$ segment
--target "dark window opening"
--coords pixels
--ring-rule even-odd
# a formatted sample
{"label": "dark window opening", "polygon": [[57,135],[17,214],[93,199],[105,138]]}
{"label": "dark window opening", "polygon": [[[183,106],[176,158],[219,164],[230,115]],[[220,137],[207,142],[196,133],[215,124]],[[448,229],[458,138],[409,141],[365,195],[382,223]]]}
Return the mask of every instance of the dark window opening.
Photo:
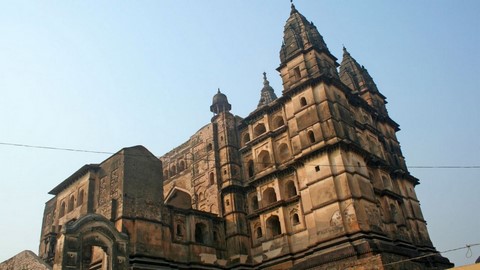
{"label": "dark window opening", "polygon": [[66,206],[65,202],[62,202],[60,208],[59,213],[59,217],[63,217],[65,214]]}
{"label": "dark window opening", "polygon": [[251,200],[252,200],[252,208],[253,210],[257,210],[259,207],[258,200],[257,196],[253,196]]}
{"label": "dark window opening", "polygon": [[301,77],[300,66],[299,68],[298,66],[294,68],[294,75],[296,80],[299,80]]}
{"label": "dark window opening", "polygon": [[273,125],[275,129],[280,127],[284,125],[284,121],[282,117],[280,116],[276,117],[273,121]]}
{"label": "dark window opening", "polygon": [[316,139],[315,138],[314,132],[310,130],[311,131],[308,131],[307,135],[309,139],[310,143],[315,143]]}
{"label": "dark window opening", "polygon": [[298,214],[295,213],[292,217],[293,224],[296,225],[300,223],[299,217]]}
{"label": "dark window opening", "polygon": [[288,181],[286,185],[287,196],[288,198],[293,197],[297,195],[297,191],[295,186],[293,182],[294,181]]}
{"label": "dark window opening", "polygon": [[307,101],[306,101],[305,97],[301,97],[300,101],[300,105],[303,107],[307,105]]}
{"label": "dark window opening", "polygon": [[270,158],[270,153],[268,151],[264,150],[262,150],[259,155],[258,157],[260,169],[263,169],[268,167],[272,165]]}
{"label": "dark window opening", "polygon": [[176,235],[181,237],[182,235],[183,237],[183,233],[181,224],[177,224],[176,229]]}
{"label": "dark window opening", "polygon": [[72,195],[69,200],[68,208],[68,212],[71,212],[74,208],[74,196]]}
{"label": "dark window opening", "polygon": [[264,191],[263,196],[265,201],[265,205],[263,206],[276,202],[277,200],[276,193],[274,189],[271,186]]}
{"label": "dark window opening", "polygon": [[280,222],[278,216],[274,215],[274,216],[269,217],[266,222],[267,228],[268,236],[273,237],[274,237],[281,234],[281,229]]}
{"label": "dark window opening", "polygon": [[257,125],[254,129],[254,133],[255,137],[257,137],[262,134],[266,132],[266,129],[264,124],[261,123]]}
{"label": "dark window opening", "polygon": [[246,133],[243,138],[244,144],[245,144],[250,141],[250,138],[249,133]]}
{"label": "dark window opening", "polygon": [[205,243],[206,237],[205,233],[206,234],[207,233],[205,224],[201,223],[197,223],[195,226],[195,241],[199,243]]}
{"label": "dark window opening", "polygon": [[261,238],[263,235],[261,227],[257,227],[256,230],[256,236],[257,238]]}
{"label": "dark window opening", "polygon": [[215,180],[214,178],[214,174],[212,171],[209,176],[209,184],[212,185],[213,185]]}
{"label": "dark window opening", "polygon": [[249,160],[248,163],[248,175],[250,178],[254,176],[254,165],[253,160]]}
{"label": "dark window opening", "polygon": [[82,190],[80,190],[77,201],[77,206],[79,206],[83,204],[84,196],[84,191]]}
{"label": "dark window opening", "polygon": [[278,151],[279,149],[279,154],[280,160],[284,161],[288,159],[290,157],[290,153],[287,144],[283,143],[279,146]]}
{"label": "dark window opening", "polygon": [[179,163],[178,170],[180,172],[184,170],[185,168],[185,163],[182,159]]}

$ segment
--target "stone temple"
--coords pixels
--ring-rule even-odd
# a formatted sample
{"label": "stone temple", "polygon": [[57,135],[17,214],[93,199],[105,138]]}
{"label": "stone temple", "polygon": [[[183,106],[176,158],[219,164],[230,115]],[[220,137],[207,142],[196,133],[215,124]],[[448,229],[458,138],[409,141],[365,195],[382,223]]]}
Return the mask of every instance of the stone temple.
{"label": "stone temple", "polygon": [[414,188],[420,181],[409,173],[396,136],[400,126],[388,116],[385,99],[366,69],[344,48],[341,63],[330,52],[321,34],[292,4],[290,15],[285,24],[278,71],[283,82],[283,90],[276,95],[265,75],[257,108],[246,117],[233,115],[228,97],[219,91],[214,95],[210,110],[215,115],[185,142],[159,158],[142,146],[126,147],[99,164],[86,164],[51,190],[53,198],[46,202],[38,256],[55,269],[442,269],[454,266],[438,253],[431,242]]}

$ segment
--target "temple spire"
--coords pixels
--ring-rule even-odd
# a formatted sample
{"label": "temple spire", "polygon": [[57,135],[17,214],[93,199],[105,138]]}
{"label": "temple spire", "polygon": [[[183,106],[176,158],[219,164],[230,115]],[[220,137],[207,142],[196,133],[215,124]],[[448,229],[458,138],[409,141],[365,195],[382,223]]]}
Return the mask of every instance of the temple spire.
{"label": "temple spire", "polygon": [[261,95],[260,100],[258,104],[257,108],[267,105],[268,105],[272,102],[278,98],[274,92],[274,90],[269,84],[269,82],[266,76],[266,72],[263,72],[263,77],[264,83],[263,81],[264,86],[261,91]]}
{"label": "temple spire", "polygon": [[284,34],[280,54],[280,65],[277,70],[281,73],[284,88],[283,93],[287,92],[299,85],[313,79],[321,77],[338,78],[338,74],[336,68],[338,65],[337,60],[330,52],[322,36],[319,32],[314,24],[306,19],[296,8],[292,1],[290,15],[284,27]]}
{"label": "temple spire", "polygon": [[383,113],[387,114],[385,106],[386,102],[385,97],[379,91],[373,79],[370,75],[367,70],[364,66],[359,64],[351,55],[343,45],[343,58],[340,67],[340,80],[351,89],[354,93],[358,93],[364,100],[379,111]]}

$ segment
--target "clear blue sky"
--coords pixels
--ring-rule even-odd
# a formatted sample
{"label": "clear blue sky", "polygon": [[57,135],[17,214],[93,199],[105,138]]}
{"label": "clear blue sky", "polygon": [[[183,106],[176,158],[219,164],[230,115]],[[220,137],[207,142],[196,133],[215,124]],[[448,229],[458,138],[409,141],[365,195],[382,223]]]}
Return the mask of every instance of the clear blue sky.
{"label": "clear blue sky", "polygon": [[[159,156],[188,139],[191,134],[210,121],[209,104],[218,87],[227,95],[236,115],[245,116],[256,107],[262,86],[262,72],[266,72],[278,96],[281,92],[281,82],[277,71],[284,24],[290,13],[290,4],[288,0],[236,1],[19,1],[0,1],[0,142],[115,152],[123,147],[141,144]],[[478,213],[480,202],[480,169],[417,169],[412,166],[457,166],[480,165],[480,110],[478,104],[480,97],[480,1],[378,1],[296,0],[297,9],[316,25],[333,55],[341,60],[343,43],[357,60],[366,67],[389,102],[387,106],[391,117],[400,124],[402,130],[398,134],[411,173],[422,181],[416,189],[433,243],[441,251],[480,242],[480,217]],[[108,155],[48,150],[0,145],[0,215],[0,230],[3,234],[0,243],[0,262],[25,249],[37,252],[44,204],[51,197],[47,192],[84,164],[102,162]],[[458,265],[472,263],[480,254],[480,247],[473,247],[473,257],[465,258],[465,250],[444,254]]]}

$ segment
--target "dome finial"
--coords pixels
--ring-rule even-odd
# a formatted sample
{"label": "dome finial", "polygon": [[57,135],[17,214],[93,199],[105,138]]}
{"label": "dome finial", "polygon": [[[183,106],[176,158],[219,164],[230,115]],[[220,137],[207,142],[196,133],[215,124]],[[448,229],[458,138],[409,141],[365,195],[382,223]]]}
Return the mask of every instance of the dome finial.
{"label": "dome finial", "polygon": [[218,94],[221,93],[220,89],[219,87],[217,92]]}

